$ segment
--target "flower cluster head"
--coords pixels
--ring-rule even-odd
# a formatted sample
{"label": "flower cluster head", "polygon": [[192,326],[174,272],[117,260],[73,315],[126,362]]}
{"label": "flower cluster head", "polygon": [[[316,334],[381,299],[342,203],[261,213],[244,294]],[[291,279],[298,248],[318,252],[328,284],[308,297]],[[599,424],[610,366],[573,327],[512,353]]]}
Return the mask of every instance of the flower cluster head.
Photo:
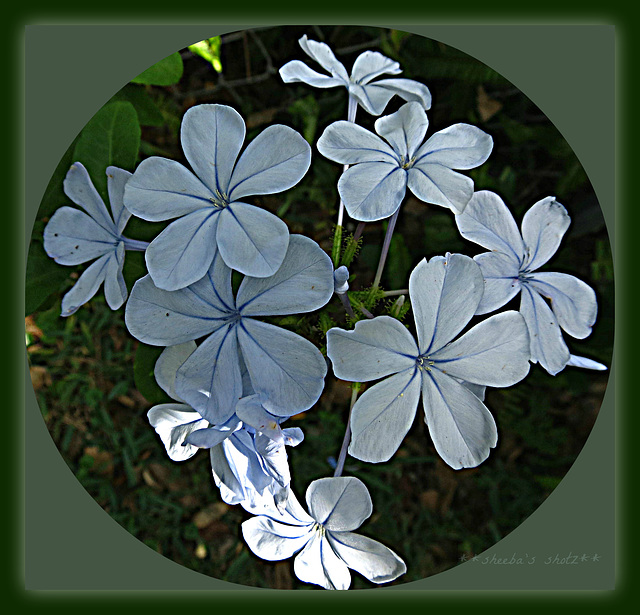
{"label": "flower cluster head", "polygon": [[508,387],[523,379],[529,371],[529,335],[522,315],[515,311],[506,311],[482,321],[456,340],[452,341],[471,320],[482,298],[484,282],[479,266],[469,257],[459,254],[450,254],[419,263],[410,275],[409,292],[417,333],[417,342],[404,325],[392,317],[382,316],[356,323],[355,330],[330,329],[327,334],[327,349],[336,377],[353,382],[367,382],[385,378],[365,391],[356,401],[351,414],[352,437],[349,452],[353,457],[370,462],[385,462],[395,453],[413,422],[421,395],[425,414],[425,420],[437,452],[454,469],[476,466],[485,460],[498,441],[495,421],[481,399],[483,386]]}
{"label": "flower cluster head", "polygon": [[159,386],[178,403],[158,404],[149,410],[147,415],[150,423],[160,437],[170,458],[175,461],[183,461],[191,458],[200,449],[209,449],[213,478],[224,502],[231,505],[240,504],[249,511],[256,512],[264,509],[283,506],[288,496],[290,474],[285,445],[296,446],[304,439],[300,428],[281,428],[280,424],[284,419],[270,414],[260,404],[256,395],[251,394],[250,382],[245,378],[244,396],[236,403],[234,413],[224,424],[212,425],[189,405],[184,403],[175,391],[175,381],[177,370],[197,348],[193,341],[166,348],[159,357],[154,372]]}
{"label": "flower cluster head", "polygon": [[377,135],[349,121],[334,122],[325,129],[317,144],[319,152],[332,161],[352,166],[342,173],[338,183],[338,190],[349,216],[356,220],[368,222],[384,219],[394,214],[400,206],[408,188],[419,200],[449,208],[456,213],[462,212],[473,194],[474,185],[472,179],[454,170],[466,170],[474,168],[485,162],[492,151],[493,141],[489,135],[473,125],[459,123],[437,132],[423,143],[428,127],[427,113],[419,103],[408,102],[393,114],[379,118],[374,124]]}
{"label": "flower cluster head", "polygon": [[274,275],[264,278],[244,277],[234,298],[231,283],[231,270],[216,251],[209,270],[201,280],[183,289],[168,291],[157,287],[149,275],[137,281],[132,290],[125,314],[125,321],[130,332],[139,340],[150,345],[169,346],[205,338],[178,370],[175,385],[177,394],[198,411],[212,424],[223,424],[232,416],[237,401],[243,394],[242,360],[246,366],[253,389],[266,409],[277,416],[287,417],[308,409],[318,400],[323,388],[327,365],[319,350],[310,342],[297,334],[256,318],[310,312],[324,306],[330,299],[334,290],[333,267],[330,258],[312,239],[292,234],[282,265]]}
{"label": "flower cluster head", "polygon": [[107,209],[103,200],[94,186],[85,167],[77,161],[70,168],[63,183],[64,193],[76,204],[83,208],[84,212],[65,205],[56,211],[44,229],[44,247],[47,254],[59,264],[71,266],[97,259],[82,274],[74,286],[64,296],[62,302],[62,316],[70,316],[94,296],[103,282],[106,301],[110,308],[115,310],[121,307],[127,299],[127,289],[122,273],[126,249],[144,249],[140,242],[126,238],[122,234],[131,214],[123,205],[124,187],[131,174],[125,170],[111,166],[106,169],[111,215]]}
{"label": "flower cluster head", "polygon": [[561,329],[573,337],[583,339],[590,334],[597,315],[596,295],[592,288],[574,276],[562,273],[536,271],[554,255],[570,223],[566,209],[552,197],[544,198],[533,205],[523,216],[521,233],[510,211],[498,195],[489,191],[480,191],[475,193],[464,212],[456,217],[457,226],[463,237],[490,250],[474,257],[481,269],[485,280],[485,292],[475,314],[483,314],[497,310],[521,292],[520,310],[529,329],[531,361],[539,364],[553,376],[570,364],[593,369],[606,369],[603,365],[584,358],[571,355],[562,335]]}
{"label": "flower cluster head", "polygon": [[292,60],[280,68],[280,75],[285,83],[300,82],[319,88],[346,87],[351,97],[370,114],[377,116],[383,112],[391,98],[396,95],[408,101],[417,101],[425,110],[431,107],[431,94],[426,86],[414,80],[403,78],[397,78],[373,80],[385,74],[395,75],[402,72],[398,63],[375,51],[365,51],[355,60],[350,76],[342,63],[338,61],[329,46],[324,43],[310,40],[304,35],[299,39],[299,43],[304,52],[319,64],[330,75],[324,75],[315,71],[299,60]]}
{"label": "flower cluster head", "polygon": [[170,291],[183,288],[201,279],[207,273],[216,252],[230,268],[253,277],[268,277],[278,270],[286,253],[289,239],[288,229],[281,219],[265,210],[243,202],[246,196],[279,193],[292,187],[304,176],[310,165],[310,146],[299,133],[284,125],[272,125],[260,133],[239,156],[245,137],[246,128],[243,118],[231,107],[214,104],[204,104],[190,108],[183,117],[180,136],[184,154],[194,173],[175,161],[155,156],[142,161],[125,188],[125,204],[136,216],[149,221],[161,221],[176,218],[151,243],[145,254],[148,270],[156,286]]}
{"label": "flower cluster head", "polygon": [[290,558],[297,553],[294,562],[294,572],[301,581],[319,585],[326,589],[348,589],[351,582],[350,568],[376,584],[393,581],[407,570],[405,564],[395,553],[379,542],[353,532],[372,514],[372,502],[366,487],[359,479],[352,477],[336,477],[316,480],[309,485],[306,494],[308,513],[301,506],[291,491],[284,510],[273,510],[245,521],[242,525],[243,536],[250,549],[263,560],[276,561]]}

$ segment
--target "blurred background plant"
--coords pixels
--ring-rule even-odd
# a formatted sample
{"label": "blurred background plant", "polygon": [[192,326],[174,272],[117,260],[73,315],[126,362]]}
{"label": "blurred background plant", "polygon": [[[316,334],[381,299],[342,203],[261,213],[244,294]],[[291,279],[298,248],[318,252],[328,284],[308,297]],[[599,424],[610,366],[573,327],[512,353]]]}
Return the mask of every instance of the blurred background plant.
{"label": "blurred background plant", "polygon": [[[364,49],[375,49],[401,63],[403,76],[426,83],[433,96],[429,135],[456,122],[473,123],[494,137],[494,150],[487,163],[470,172],[478,189],[495,190],[511,208],[517,220],[538,199],[554,195],[567,209],[573,222],[549,270],[568,272],[590,283],[598,294],[599,316],[592,335],[584,341],[568,340],[572,352],[610,365],[613,334],[613,272],[611,251],[603,216],[588,177],[567,142],[536,105],[495,71],[465,54],[436,41],[398,31],[372,27],[272,27],[236,32],[194,43],[149,68],[112,97],[76,137],[51,178],[33,228],[26,274],[26,344],[33,384],[41,412],[57,448],[82,485],[111,517],[152,549],[178,563],[215,578],[258,587],[316,589],[296,580],[289,561],[274,564],[257,559],[241,540],[240,523],[249,516],[240,508],[224,505],[214,485],[206,451],[180,464],[171,461],[145,416],[148,408],[167,399],[153,379],[153,365],[162,349],[141,345],[126,332],[123,309],[111,312],[100,293],[70,318],[60,318],[60,299],[77,278],[78,270],[57,265],[44,253],[41,234],[52,213],[67,202],[61,183],[72,161],[82,161],[100,192],[106,193],[105,167],[115,165],[132,171],[145,156],[160,155],[185,163],[178,138],[182,115],[191,105],[213,102],[231,105],[246,119],[249,140],[269,124],[283,123],[296,129],[315,147],[311,170],[297,186],[282,195],[260,197],[260,205],[284,218],[292,232],[311,236],[330,254],[338,200],[336,186],[341,168],[318,154],[314,143],[329,123],[346,118],[347,98],[343,89],[314,90],[302,84],[283,84],[277,71],[289,59],[305,59],[297,41],[301,35],[328,43],[347,68]],[[401,554],[409,570],[395,585],[431,576],[487,549],[522,523],[553,491],[576,459],[595,423],[609,374],[568,368],[554,378],[535,365],[527,379],[509,390],[489,390],[486,397],[499,429],[499,445],[478,469],[452,471],[435,453],[422,419],[417,419],[397,454],[387,463],[374,465],[347,458],[345,474],[359,477],[370,488],[375,513],[360,530]],[[472,255],[483,250],[459,237],[451,211],[421,203],[409,194],[400,213],[381,285],[387,292],[406,288],[410,271],[422,258],[457,251]],[[349,385],[328,374],[324,394],[315,407],[288,422],[304,430],[305,442],[289,452],[294,490],[301,498],[311,480],[331,475],[344,433],[350,397]],[[356,305],[373,279],[386,226],[383,222],[365,225],[355,258],[350,265],[352,298]],[[324,350],[324,332],[334,324],[345,326],[344,310],[337,299],[319,313],[278,319],[278,324],[299,332]],[[126,235],[150,241],[166,223],[147,223],[132,217]],[[146,272],[142,253],[128,253],[124,268],[128,288]],[[396,296],[366,304],[376,314],[390,311]],[[372,130],[374,119],[360,110],[356,121]],[[346,219],[345,244],[357,225]],[[371,587],[356,574],[351,587]],[[402,101],[393,99],[385,113],[394,112]]]}

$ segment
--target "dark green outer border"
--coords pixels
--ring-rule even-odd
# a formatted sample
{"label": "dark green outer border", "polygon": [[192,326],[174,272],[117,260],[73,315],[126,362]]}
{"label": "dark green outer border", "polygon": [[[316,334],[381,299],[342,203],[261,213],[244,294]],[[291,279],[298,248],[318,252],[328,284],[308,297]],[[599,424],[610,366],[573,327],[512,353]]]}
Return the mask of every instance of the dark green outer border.
{"label": "dark green outer border", "polygon": [[[47,588],[69,590],[73,588],[87,587],[82,578],[82,570],[92,570],[91,575],[94,580],[103,580],[106,584],[113,583],[115,587],[124,588],[128,586],[122,584],[122,580],[129,581],[129,588],[151,587],[148,581],[155,582],[163,588],[179,587],[195,589],[198,583],[182,583],[180,578],[181,574],[186,572],[188,576],[195,577],[206,582],[202,587],[216,587],[216,582],[190,571],[185,570],[152,552],[127,534],[108,517],[79,486],[60,458],[48,435],[41,419],[39,419],[39,424],[30,419],[30,409],[28,397],[29,390],[27,388],[26,411],[26,425],[28,437],[28,458],[27,468],[37,466],[37,476],[29,475],[29,487],[27,500],[28,504],[26,519],[27,537],[38,545],[38,564],[42,570],[47,572]],[[460,38],[459,43],[447,37],[447,33],[442,29],[437,33],[438,28],[432,27],[427,30],[419,30],[417,26],[402,26],[400,21],[390,19],[376,20],[369,18],[366,23],[373,25],[379,25],[392,26],[397,21],[399,28],[428,35],[432,37],[457,47],[486,62],[510,79],[536,102],[549,117],[556,123],[576,152],[592,180],[606,215],[610,231],[613,237],[613,222],[612,218],[613,208],[613,184],[614,178],[613,155],[614,151],[613,138],[614,133],[613,126],[613,118],[604,113],[602,107],[595,102],[598,98],[599,88],[603,89],[611,101],[613,83],[612,64],[609,64],[609,72],[604,77],[604,81],[608,83],[609,88],[602,88],[602,80],[596,78],[597,73],[592,66],[585,76],[591,81],[587,85],[591,91],[591,95],[574,103],[570,111],[576,120],[575,115],[580,115],[583,123],[578,128],[576,134],[571,134],[571,128],[567,128],[565,120],[554,115],[554,113],[563,113],[553,109],[553,101],[541,101],[535,89],[531,90],[521,83],[525,71],[526,62],[518,64],[518,49],[525,41],[515,33],[514,28],[502,28],[503,32],[507,31],[511,37],[509,52],[501,59],[507,63],[512,62],[512,70],[516,70],[514,74],[510,74],[509,70],[498,62],[484,56],[477,48],[473,48],[474,42],[481,45],[480,49],[494,47],[498,44],[495,32],[489,35],[488,27],[478,23],[473,26],[472,30],[483,30],[485,39],[478,42],[477,35],[469,34],[470,30],[465,34],[461,32],[462,28],[449,28],[449,35],[457,30],[457,34]],[[128,59],[125,65],[132,73],[123,77],[120,83],[106,85],[106,79],[102,80],[101,84],[106,86],[106,91],[100,91],[97,86],[91,93],[92,99],[88,102],[83,95],[80,101],[72,95],[74,78],[69,85],[71,89],[67,99],[69,104],[74,105],[79,104],[80,108],[75,112],[71,124],[66,124],[63,129],[58,121],[49,124],[44,133],[40,123],[40,132],[38,133],[38,118],[33,119],[33,116],[29,116],[29,106],[26,105],[27,118],[29,122],[27,126],[27,146],[29,146],[29,129],[35,134],[48,134],[47,143],[38,148],[35,162],[32,156],[33,148],[27,151],[28,156],[27,161],[28,181],[25,194],[27,202],[28,212],[31,211],[33,216],[36,210],[32,209],[34,201],[36,207],[41,195],[55,164],[68,144],[72,136],[76,134],[81,127],[107,97],[131,77],[156,60],[174,50],[183,46],[187,43],[205,36],[210,36],[220,31],[226,31],[240,28],[232,26],[221,28],[216,31],[216,27],[207,27],[199,26],[191,30],[192,34],[178,43],[172,42],[163,32],[162,36],[158,36],[157,27],[150,29],[146,30],[146,34],[138,32],[137,37],[138,49],[134,45],[135,52],[133,56],[130,48],[128,53],[122,53]],[[612,519],[601,519],[593,516],[594,509],[598,506],[599,502],[607,501],[607,494],[612,494],[610,488],[613,484],[613,476],[611,472],[605,476],[603,481],[601,477],[577,477],[576,482],[581,485],[582,491],[591,491],[591,496],[587,498],[588,506],[578,514],[573,516],[572,523],[574,527],[584,522],[584,530],[588,527],[590,532],[596,535],[602,531],[608,532],[610,539],[612,530],[611,523]],[[613,432],[610,424],[607,436],[608,440],[603,449],[601,441],[594,444],[594,437],[599,430],[603,422],[602,417],[608,413],[612,413],[613,408],[612,399],[606,399],[601,416],[592,435],[579,460],[581,463],[588,455],[600,457],[598,466],[602,471],[603,458],[613,460],[613,453],[611,449]],[[431,593],[427,595],[421,592],[415,594],[405,591],[410,588],[408,584],[405,589],[394,591],[379,592],[375,595],[377,603],[382,598],[394,593],[392,597],[395,601],[402,596],[411,601],[415,600],[433,607],[436,603],[440,604],[445,595]],[[620,247],[625,245],[624,238],[624,231],[629,229],[630,224],[620,225],[621,214],[625,217],[626,211],[618,209],[616,212],[618,229],[623,229],[623,234],[616,233],[616,277],[618,289],[623,285],[619,282],[624,278],[623,266],[621,268]],[[123,38],[121,34],[114,36],[114,28],[110,26],[101,26],[111,31],[107,36],[107,42],[103,38],[102,47],[94,31],[89,40],[91,49],[109,49],[110,41],[117,41],[119,49],[126,49],[126,37]],[[70,57],[75,60],[68,65],[75,67],[70,71],[74,76],[82,75],[82,70],[77,66],[77,62],[81,63],[82,57],[74,46],[78,40],[78,36],[74,35],[73,40],[66,38],[59,42],[68,44],[71,53]],[[92,73],[97,73],[106,68],[107,72],[101,74],[109,76],[109,70],[113,70],[117,63],[117,59],[112,56],[108,59],[108,67],[103,66],[105,58],[94,56]],[[24,585],[21,566],[24,562],[20,559],[21,544],[16,544],[18,559],[14,571],[14,578],[18,588]],[[151,570],[153,558],[165,566],[171,568],[169,572],[169,583]],[[26,602],[34,606],[39,605],[44,606],[52,600],[51,595],[36,594],[31,593]],[[608,30],[610,38],[608,43],[611,51],[613,46],[613,29],[610,25],[616,20],[606,19],[595,20],[591,19],[590,22],[596,24],[596,31],[604,29],[597,24],[610,24],[603,30]],[[565,38],[561,47],[556,46],[555,53],[559,55],[566,52],[575,53],[579,56],[580,51],[576,52],[574,45]],[[569,482],[570,475],[577,473],[580,469],[577,463],[559,489],[555,492],[548,502],[549,506],[555,504],[555,496],[564,490],[565,484]],[[510,588],[514,587],[505,576],[507,571],[506,567],[492,573],[501,579],[500,587]],[[436,581],[460,572],[470,567],[466,565],[424,581]],[[351,19],[339,20],[315,19],[315,23],[359,23]],[[608,174],[607,180],[608,184],[606,188],[599,187],[596,175],[600,173]],[[549,45],[549,37],[541,34],[539,41],[538,54]],[[119,541],[114,542],[113,534],[124,534],[124,542],[130,542],[122,552]],[[562,94],[562,82],[560,81],[549,89],[554,91],[554,95],[566,100]],[[38,582],[33,582],[34,576],[31,582],[27,575],[27,585],[34,589],[44,589],[41,578]],[[224,595],[231,599],[238,592],[233,591],[218,595],[214,599],[217,606],[221,606],[220,600]],[[540,71],[549,81],[553,82],[553,66],[549,66],[545,71]],[[43,109],[48,112],[55,110],[55,105],[45,97]],[[280,592],[250,592],[254,596],[259,595],[261,600]],[[20,278],[22,274],[17,275],[16,296],[22,296],[20,286],[21,282]],[[364,592],[353,592],[366,602],[366,597],[372,595],[370,591]],[[39,82],[43,92],[48,92],[50,86],[47,80]],[[29,499],[29,493],[32,488],[38,492],[35,503]],[[14,37],[14,43],[23,44],[22,31]],[[290,23],[303,23],[313,21],[308,18],[287,21]],[[591,139],[591,144],[585,143],[585,139],[580,139],[579,133],[589,135]],[[40,56],[50,60],[53,49],[49,49]],[[595,595],[591,594],[590,604],[595,606],[596,602],[602,605],[601,599],[594,600]],[[77,27],[76,32],[82,37],[86,37],[88,33],[86,28],[82,28],[80,34]],[[472,576],[478,582],[480,574],[477,565]],[[450,587],[460,588],[465,587],[464,583],[456,581]],[[410,23],[425,22],[424,16],[420,19],[401,22]],[[620,27],[617,28],[618,38],[617,43],[618,53],[620,50]],[[139,602],[155,602],[148,596],[142,599],[142,595]],[[601,582],[591,586],[592,589],[599,589],[603,588]],[[287,23],[286,19],[276,19],[273,23]],[[604,587],[612,587],[612,577],[604,585]],[[255,20],[254,25],[264,25],[264,20]],[[541,32],[549,27],[543,25],[536,28]],[[505,22],[504,18],[491,20],[495,23]],[[138,555],[142,556],[141,561],[145,562],[141,564],[135,561]],[[71,596],[76,594],[63,591],[62,596]],[[597,494],[592,492],[596,481],[598,489]],[[567,598],[577,600],[577,594],[572,594]],[[485,588],[496,589],[490,584],[484,584]],[[554,523],[558,523],[557,515],[552,515]],[[602,123],[606,127],[605,134],[598,128],[602,128]],[[17,517],[22,517],[23,510],[19,509]],[[18,259],[24,255],[26,247],[22,246],[23,250]],[[133,59],[140,62],[139,66],[134,66]],[[21,394],[17,393],[15,400],[19,402]],[[584,30],[584,26],[579,26],[575,31]],[[68,568],[67,564],[75,563],[75,567]],[[523,20],[516,19],[508,20],[517,23]],[[455,23],[455,19],[448,19],[447,23]],[[606,398],[611,398],[611,386]],[[88,598],[97,596],[93,593],[85,596]],[[37,32],[40,39],[45,31]],[[18,265],[17,270],[22,273],[23,268]],[[16,196],[20,196],[21,189],[18,188]],[[509,538],[513,537],[520,530],[516,530]],[[20,403],[12,405],[16,408],[20,408]],[[243,589],[243,598],[247,598],[247,594]],[[620,355],[619,342],[616,354]],[[16,226],[19,232],[21,226],[18,222]],[[21,356],[24,357],[24,349],[22,345]],[[544,509],[548,505],[544,505],[536,514]],[[183,27],[171,29],[175,32]],[[48,163],[42,162],[48,156]],[[203,20],[193,20],[193,22],[203,22]],[[620,103],[615,111],[620,111]],[[607,212],[607,202],[611,208]],[[17,493],[21,495],[19,484]],[[57,20],[44,20],[50,23]],[[207,21],[215,23],[210,17]],[[28,229],[22,228],[24,232],[28,233]],[[109,593],[110,596],[117,595],[117,593]],[[14,385],[20,380],[14,379]],[[558,28],[566,26],[556,26],[556,33]],[[17,433],[22,436],[20,428]],[[574,120],[573,125],[576,131],[576,125]],[[618,405],[620,405],[620,397],[618,397]],[[33,574],[33,570],[29,570],[29,574]],[[31,524],[35,521],[36,528]],[[13,535],[19,537],[19,532]],[[50,543],[58,541],[56,545]],[[621,580],[620,573],[617,580]],[[108,550],[112,548],[111,555]],[[347,598],[342,594],[347,600],[355,598]],[[66,95],[69,90],[64,90]],[[55,26],[59,29],[63,26]],[[49,70],[49,76],[53,72]],[[618,153],[621,145],[618,145]],[[484,567],[488,570],[492,567]],[[412,588],[417,584],[411,584]],[[322,599],[334,599],[328,597]],[[85,601],[79,599],[79,603]],[[560,19],[559,22],[567,21]],[[221,20],[216,21],[219,25]],[[546,23],[550,22],[548,17]],[[475,21],[471,19],[466,22]],[[586,523],[584,517],[588,518]],[[620,375],[620,368],[617,368]],[[611,58],[606,61],[611,62]],[[28,221],[27,226],[31,226]],[[548,527],[546,531],[552,529]],[[70,539],[70,535],[75,537]],[[504,552],[505,557],[508,552]],[[227,597],[223,602],[227,602]],[[11,260],[16,261],[15,257]],[[607,405],[610,404],[611,410]],[[529,521],[533,520],[534,515]],[[211,601],[212,597],[207,600]],[[29,515],[31,510],[31,518]],[[539,535],[535,538],[539,539]],[[505,600],[509,597],[505,596]]]}

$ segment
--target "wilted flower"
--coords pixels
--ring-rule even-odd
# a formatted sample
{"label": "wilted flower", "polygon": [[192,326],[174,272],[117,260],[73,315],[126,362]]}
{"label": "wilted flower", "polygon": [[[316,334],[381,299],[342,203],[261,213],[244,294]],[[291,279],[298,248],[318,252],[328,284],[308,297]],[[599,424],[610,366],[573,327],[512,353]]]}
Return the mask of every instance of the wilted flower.
{"label": "wilted flower", "polygon": [[394,580],[406,571],[406,566],[399,556],[382,544],[365,536],[353,533],[372,513],[372,502],[366,486],[358,479],[353,477],[322,478],[312,482],[307,489],[306,498],[309,514],[302,508],[291,491],[285,509],[281,511],[274,510],[247,520],[242,525],[243,536],[250,549],[263,560],[276,561],[290,558],[297,553],[294,562],[294,572],[301,581],[319,585],[327,589],[348,589],[351,582],[350,568],[361,574],[374,583],[384,583]]}
{"label": "wilted flower", "polygon": [[305,35],[298,40],[305,53],[321,65],[330,75],[324,75],[313,70],[299,60],[290,61],[279,70],[284,83],[301,82],[320,88],[328,88],[342,86],[346,87],[350,96],[354,99],[368,112],[373,115],[380,115],[394,94],[408,101],[417,101],[425,110],[431,107],[431,94],[426,86],[416,81],[404,78],[381,79],[374,82],[372,81],[383,74],[398,74],[402,72],[398,63],[375,51],[364,51],[355,61],[350,76],[342,63],[337,60],[332,50],[325,43],[309,40]]}
{"label": "wilted flower", "polygon": [[251,142],[238,159],[245,137],[245,122],[232,107],[206,104],[193,107],[184,114],[181,130],[181,141],[185,156],[196,175],[177,162],[159,157],[148,158],[138,166],[125,191],[125,205],[138,217],[152,222],[177,218],[150,245],[146,253],[147,268],[156,286],[168,290],[184,288],[202,278],[208,270],[217,251],[229,267],[254,277],[265,277],[274,274],[285,256],[289,239],[288,229],[281,219],[267,211],[241,201],[244,197],[282,192],[296,184],[305,174],[310,164],[310,147],[301,135],[287,126],[275,125],[268,127]]}
{"label": "wilted flower", "polygon": [[482,297],[484,284],[480,268],[471,258],[457,254],[420,261],[410,276],[409,292],[417,333],[417,343],[404,325],[394,318],[383,316],[357,323],[354,330],[330,329],[327,334],[327,351],[337,378],[354,382],[367,382],[390,376],[369,388],[358,398],[351,412],[352,437],[348,452],[354,457],[369,462],[385,462],[395,453],[412,424],[421,394],[428,429],[438,454],[454,469],[476,466],[485,460],[497,442],[497,430],[492,416],[481,400],[484,386],[507,387],[523,379],[529,371],[529,339],[523,317],[516,311],[506,311],[479,323],[455,341],[454,337],[469,323]]}
{"label": "wilted flower", "polygon": [[572,275],[536,271],[554,255],[570,223],[566,209],[551,196],[537,202],[523,215],[521,235],[511,213],[498,195],[488,190],[475,193],[463,214],[456,216],[456,222],[463,237],[493,251],[473,257],[481,268],[485,281],[485,291],[476,313],[483,314],[499,309],[521,291],[520,310],[529,329],[532,362],[538,363],[553,376],[567,365],[606,370],[605,366],[588,359],[571,355],[562,336],[561,329],[573,337],[583,339],[590,334],[597,315],[596,293],[588,285]]}
{"label": "wilted flower", "polygon": [[338,182],[338,191],[348,213],[354,220],[375,221],[389,217],[397,211],[408,189],[421,201],[447,207],[456,213],[463,211],[473,193],[473,180],[455,171],[475,168],[486,161],[492,150],[493,142],[490,136],[476,127],[460,122],[436,133],[423,143],[429,122],[426,113],[420,104],[410,101],[393,114],[379,118],[374,125],[377,135],[349,121],[338,121],[329,125],[316,143],[321,154],[333,161],[351,166],[343,172]]}

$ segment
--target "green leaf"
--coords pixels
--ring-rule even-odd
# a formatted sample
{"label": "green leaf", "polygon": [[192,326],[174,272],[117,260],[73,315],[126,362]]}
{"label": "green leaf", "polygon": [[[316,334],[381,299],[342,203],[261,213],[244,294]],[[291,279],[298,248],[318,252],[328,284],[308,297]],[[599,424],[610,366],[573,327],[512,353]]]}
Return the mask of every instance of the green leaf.
{"label": "green leaf", "polygon": [[211,64],[216,72],[221,73],[222,71],[222,66],[220,56],[221,39],[219,35],[193,44],[189,46],[189,50],[193,53],[201,57]]}
{"label": "green leaf", "polygon": [[74,161],[80,161],[87,169],[96,188],[107,202],[107,185],[106,168],[111,165],[132,171],[136,164],[140,143],[141,131],[136,111],[131,103],[123,101],[113,101],[103,106],[84,127],[78,139],[74,152]]}
{"label": "green leaf", "polygon": [[164,348],[160,347],[150,346],[143,344],[139,344],[136,351],[134,362],[134,382],[139,392],[152,404],[169,403],[173,400],[160,388],[155,379],[154,372],[155,364]]}
{"label": "green leaf", "polygon": [[128,84],[112,97],[111,101],[123,101],[130,102],[134,107],[141,125],[150,126],[161,126],[165,123],[165,119],[161,111],[157,106],[147,90],[142,85]]}
{"label": "green leaf", "polygon": [[41,243],[32,241],[29,247],[26,269],[25,294],[25,316],[35,312],[45,301],[51,295],[59,292],[69,275],[71,269],[56,264],[45,252]]}
{"label": "green leaf", "polygon": [[179,52],[175,52],[148,68],[131,81],[134,83],[149,85],[166,86],[178,83],[183,73],[184,68],[182,59]]}

